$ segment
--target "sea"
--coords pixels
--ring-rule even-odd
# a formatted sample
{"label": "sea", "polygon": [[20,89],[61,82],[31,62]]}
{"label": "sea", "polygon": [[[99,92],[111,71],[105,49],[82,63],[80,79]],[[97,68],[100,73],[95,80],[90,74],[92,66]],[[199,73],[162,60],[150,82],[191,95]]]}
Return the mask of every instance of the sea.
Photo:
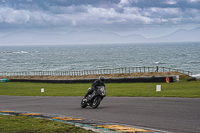
{"label": "sea", "polygon": [[195,77],[200,78],[200,42],[175,42],[173,43],[146,43],[112,44],[66,44],[44,45],[32,45],[4,46],[0,46],[0,72],[10,72],[33,71],[74,71],[85,70],[108,69],[130,67],[155,67],[157,66],[183,70],[192,72],[192,76]]}

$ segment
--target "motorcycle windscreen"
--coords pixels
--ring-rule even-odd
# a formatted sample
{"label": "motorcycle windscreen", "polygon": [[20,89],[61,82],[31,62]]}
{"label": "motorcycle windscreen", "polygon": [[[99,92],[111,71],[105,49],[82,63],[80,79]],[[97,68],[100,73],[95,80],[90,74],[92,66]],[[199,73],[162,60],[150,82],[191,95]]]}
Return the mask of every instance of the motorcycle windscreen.
{"label": "motorcycle windscreen", "polygon": [[97,89],[98,87],[97,92],[98,94],[102,96],[106,96],[106,91],[104,86],[98,86]]}

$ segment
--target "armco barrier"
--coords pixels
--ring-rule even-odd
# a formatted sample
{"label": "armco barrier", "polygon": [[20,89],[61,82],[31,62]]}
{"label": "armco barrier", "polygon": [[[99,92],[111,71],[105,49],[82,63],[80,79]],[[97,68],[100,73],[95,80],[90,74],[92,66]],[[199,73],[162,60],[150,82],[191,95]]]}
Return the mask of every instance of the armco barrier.
{"label": "armco barrier", "polygon": [[[125,78],[107,78],[105,79],[105,83],[128,83],[149,82],[166,82],[166,77],[129,77]],[[10,82],[29,82],[46,83],[90,83],[95,82],[93,81],[97,79],[76,79],[60,80],[52,80],[36,79],[10,79]],[[169,78],[169,82],[177,82],[176,76],[168,76]]]}

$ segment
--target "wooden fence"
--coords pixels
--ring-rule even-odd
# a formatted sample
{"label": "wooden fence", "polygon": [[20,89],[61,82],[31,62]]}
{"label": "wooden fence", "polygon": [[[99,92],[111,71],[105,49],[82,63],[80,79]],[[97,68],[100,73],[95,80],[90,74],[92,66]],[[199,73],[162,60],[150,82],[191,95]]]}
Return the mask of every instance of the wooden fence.
{"label": "wooden fence", "polygon": [[192,72],[188,71],[181,70],[164,67],[124,67],[126,68],[122,68],[106,69],[89,70],[73,71],[30,71],[12,72],[0,72],[0,76],[45,76],[76,76],[85,75],[102,74],[116,74],[133,73],[137,73],[154,72],[170,72],[174,71],[183,73],[190,76],[191,74],[192,76]]}

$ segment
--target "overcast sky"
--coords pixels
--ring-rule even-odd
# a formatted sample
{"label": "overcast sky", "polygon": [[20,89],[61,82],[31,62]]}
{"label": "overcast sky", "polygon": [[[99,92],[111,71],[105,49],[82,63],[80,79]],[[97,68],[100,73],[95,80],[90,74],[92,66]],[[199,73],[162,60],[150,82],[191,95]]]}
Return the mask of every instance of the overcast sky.
{"label": "overcast sky", "polygon": [[117,33],[121,35],[133,34],[140,34],[146,37],[155,37],[165,35],[171,33],[176,30],[181,29],[190,29],[200,27],[200,0],[0,0],[0,36],[15,31],[25,30],[26,31],[33,31],[51,33],[66,33],[75,30],[79,31],[99,29],[103,31],[108,31]]}

